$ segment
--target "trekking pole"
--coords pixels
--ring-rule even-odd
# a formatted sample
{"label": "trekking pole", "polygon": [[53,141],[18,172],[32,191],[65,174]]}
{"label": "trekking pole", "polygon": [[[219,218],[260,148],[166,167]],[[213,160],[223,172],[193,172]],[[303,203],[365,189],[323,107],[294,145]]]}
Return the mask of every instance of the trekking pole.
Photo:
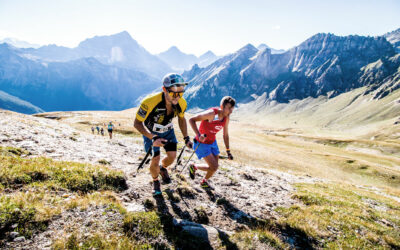
{"label": "trekking pole", "polygon": [[[198,144],[191,155],[186,163],[179,173],[180,175],[184,169],[185,169],[187,165],[190,161],[193,156],[197,150],[200,144],[201,144],[199,141]],[[206,137],[206,135],[203,136]]]}
{"label": "trekking pole", "polygon": [[150,146],[150,147],[141,163],[139,165],[137,169],[137,173],[139,170],[139,169],[143,168],[143,165],[148,162],[146,162],[146,161],[149,156],[150,155],[152,150],[152,146]]}
{"label": "trekking pole", "polygon": [[184,166],[179,173],[180,175],[185,168],[186,168],[187,164],[188,164],[195,153],[200,144],[200,141],[199,143],[189,158]]}
{"label": "trekking pole", "polygon": [[180,160],[182,156],[186,146],[185,144],[183,148],[182,148],[180,153],[176,161],[176,166],[175,164],[174,169],[175,171],[177,167],[181,162],[181,160]]}

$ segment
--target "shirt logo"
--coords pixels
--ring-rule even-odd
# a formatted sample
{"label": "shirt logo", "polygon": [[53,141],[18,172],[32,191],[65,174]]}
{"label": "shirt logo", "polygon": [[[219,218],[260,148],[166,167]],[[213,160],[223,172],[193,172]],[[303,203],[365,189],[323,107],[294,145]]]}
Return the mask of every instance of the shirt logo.
{"label": "shirt logo", "polygon": [[141,106],[138,112],[138,115],[143,118],[145,118],[147,113],[146,109],[145,111]]}

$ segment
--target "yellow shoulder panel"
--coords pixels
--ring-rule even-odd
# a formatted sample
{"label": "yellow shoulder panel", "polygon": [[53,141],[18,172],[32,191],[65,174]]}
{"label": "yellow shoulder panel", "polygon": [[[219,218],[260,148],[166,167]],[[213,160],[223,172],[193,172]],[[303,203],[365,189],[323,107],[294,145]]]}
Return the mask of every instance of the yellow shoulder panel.
{"label": "yellow shoulder panel", "polygon": [[159,92],[161,93],[152,94],[148,96],[142,101],[140,106],[136,114],[136,119],[142,122],[146,120],[148,116],[157,104],[161,102],[162,100],[162,96],[163,92]]}
{"label": "yellow shoulder panel", "polygon": [[181,112],[177,115],[180,117],[184,117],[184,114],[187,108],[187,103],[186,101],[183,97],[179,99],[178,103],[181,109]]}

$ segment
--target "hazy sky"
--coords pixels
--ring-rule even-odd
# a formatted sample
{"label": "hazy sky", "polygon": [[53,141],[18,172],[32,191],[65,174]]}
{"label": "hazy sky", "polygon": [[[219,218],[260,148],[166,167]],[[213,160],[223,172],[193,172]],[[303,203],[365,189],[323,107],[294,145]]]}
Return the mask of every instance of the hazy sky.
{"label": "hazy sky", "polygon": [[376,36],[400,28],[400,0],[279,0],[273,1],[251,0],[153,0],[142,1],[136,0],[79,0],[0,0],[0,38],[13,37],[32,43],[41,44],[55,44],[74,48],[84,39],[98,35],[108,35],[127,30],[135,40],[152,53],[159,53],[174,45],[184,52],[199,55],[209,50],[219,55],[233,52],[248,43],[258,46],[261,42],[277,49],[287,49],[297,45],[316,33],[322,32],[343,35],[355,34]]}

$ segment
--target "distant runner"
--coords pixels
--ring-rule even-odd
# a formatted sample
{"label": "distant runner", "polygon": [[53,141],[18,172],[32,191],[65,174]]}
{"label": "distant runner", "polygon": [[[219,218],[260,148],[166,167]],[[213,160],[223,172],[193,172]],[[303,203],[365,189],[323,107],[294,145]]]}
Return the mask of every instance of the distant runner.
{"label": "distant runner", "polygon": [[102,126],[100,130],[102,136],[104,136],[104,130]]}
{"label": "distant runner", "polygon": [[95,127],[94,129],[93,125],[91,128],[92,134],[94,134]]}
{"label": "distant runner", "polygon": [[[185,143],[191,149],[192,144],[187,132],[187,123],[184,116],[187,106],[187,104],[183,96],[185,89],[184,89],[187,84],[182,77],[178,74],[171,73],[166,75],[163,79],[163,87],[161,92],[146,97],[142,102],[137,112],[134,123],[134,127],[143,135],[145,150],[146,152],[152,148],[153,157],[150,166],[150,172],[153,179],[153,195],[158,196],[162,195],[158,175],[161,175],[163,182],[167,184],[171,182],[168,172],[167,167],[171,165],[176,158],[177,144],[178,142],[176,138],[172,122],[173,117],[178,116],[178,121],[179,127],[184,137]],[[167,156],[162,159],[162,163],[160,166],[160,148],[162,145],[165,149]]]}
{"label": "distant runner", "polygon": [[97,133],[99,134],[100,129],[99,126],[96,126]]}
{"label": "distant runner", "polygon": [[[229,138],[228,127],[230,115],[233,111],[236,102],[235,99],[229,96],[224,96],[221,101],[219,109],[218,107],[209,109],[189,119],[189,123],[196,135],[193,146],[196,150],[196,154],[199,159],[204,158],[207,164],[195,164],[193,163],[189,165],[189,174],[191,179],[195,179],[195,174],[198,169],[207,172],[201,183],[201,187],[206,189],[211,188],[208,181],[218,169],[218,156],[220,152],[217,144],[216,137],[217,132],[223,129],[223,137],[228,157],[228,159],[233,160],[233,157],[230,151],[229,144]],[[201,121],[199,130],[196,123],[198,122]]]}
{"label": "distant runner", "polygon": [[114,126],[111,121],[110,121],[107,127],[108,129],[108,131],[110,139],[112,139],[112,134]]}

